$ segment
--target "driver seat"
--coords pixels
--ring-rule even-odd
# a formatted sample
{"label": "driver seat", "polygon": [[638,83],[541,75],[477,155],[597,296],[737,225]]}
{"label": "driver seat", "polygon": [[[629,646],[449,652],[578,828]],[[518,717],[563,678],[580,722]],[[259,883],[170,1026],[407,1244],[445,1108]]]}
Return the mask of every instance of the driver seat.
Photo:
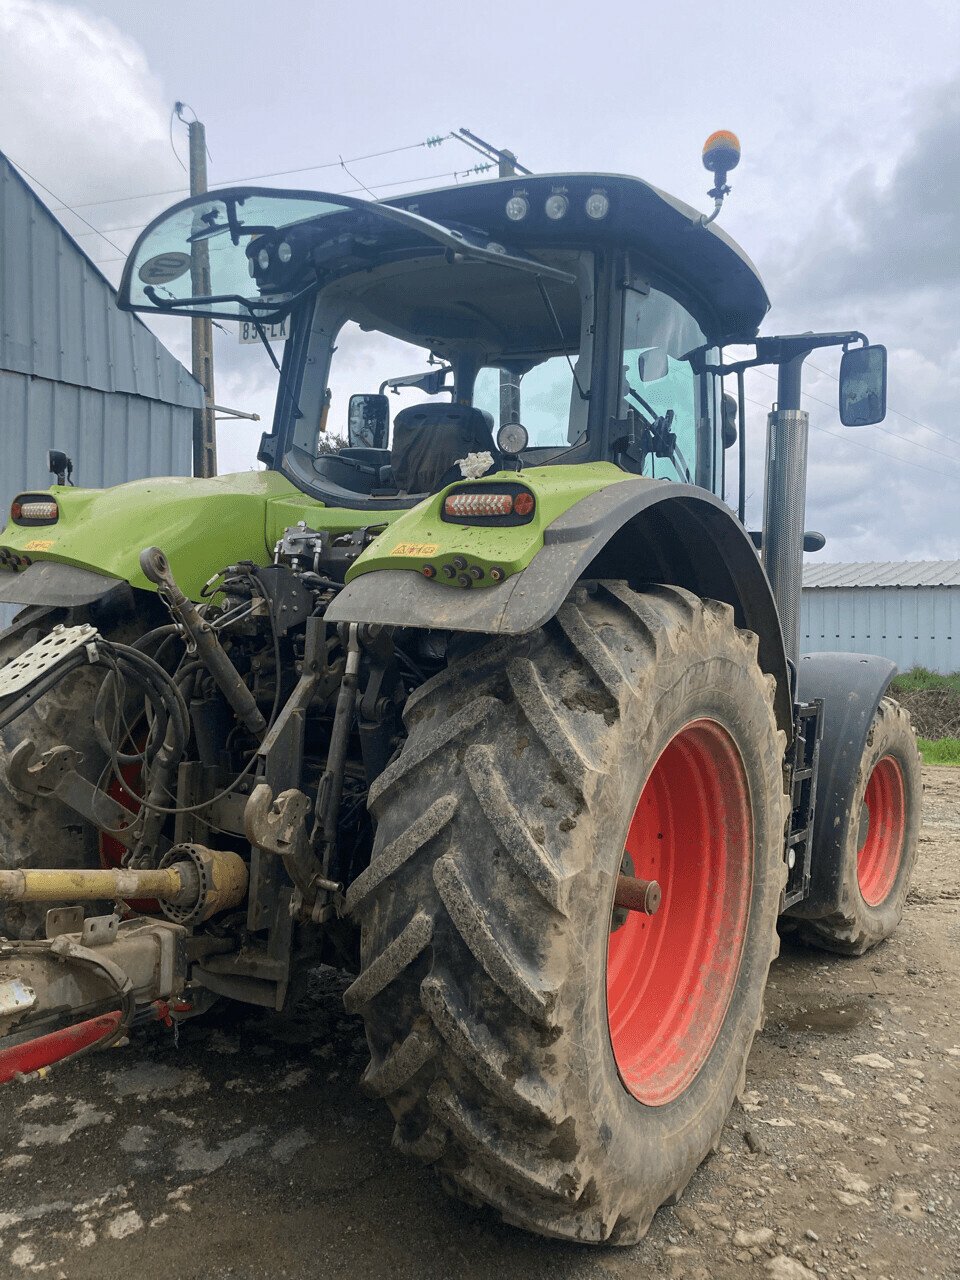
{"label": "driver seat", "polygon": [[398,489],[407,493],[429,493],[449,482],[446,477],[457,462],[469,453],[486,451],[496,456],[492,415],[470,406],[444,403],[428,404],[406,407],[395,416],[391,454],[391,476]]}

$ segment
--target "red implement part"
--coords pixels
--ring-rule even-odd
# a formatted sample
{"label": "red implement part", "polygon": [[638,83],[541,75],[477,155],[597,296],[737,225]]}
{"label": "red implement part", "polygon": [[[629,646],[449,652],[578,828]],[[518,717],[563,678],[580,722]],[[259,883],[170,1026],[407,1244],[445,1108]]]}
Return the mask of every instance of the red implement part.
{"label": "red implement part", "polygon": [[[101,867],[110,869],[120,867],[126,848],[120,841],[102,830],[98,836]],[[140,807],[125,789],[115,775],[111,774],[105,793],[118,804],[133,814],[137,813]],[[127,764],[120,767],[120,773],[123,781],[130,790],[140,793],[142,789],[142,771],[139,764]],[[128,900],[126,905],[134,913],[149,914],[159,911],[159,903],[154,899]],[[137,750],[141,750],[145,739],[137,740]]]}
{"label": "red implement part", "polygon": [[895,883],[903,854],[906,814],[904,779],[899,763],[891,756],[884,756],[875,764],[863,798],[870,819],[866,838],[858,853],[857,874],[861,895],[868,906],[879,906],[889,895]]}
{"label": "red implement part", "polygon": [[0,1051],[0,1083],[6,1083],[20,1075],[40,1070],[92,1046],[114,1034],[120,1023],[121,1011],[114,1011]]}
{"label": "red implement part", "polygon": [[731,736],[714,721],[696,720],[680,731],[660,754],[640,796],[626,837],[626,851],[637,879],[656,881],[663,893],[658,912],[651,916],[635,910],[610,934],[607,965],[607,1007],[611,1043],[621,1078],[632,1095],[645,1105],[665,1105],[683,1093],[703,1066],[718,1036],[735,989],[746,932],[752,888],[753,836],[749,791],[743,764]]}

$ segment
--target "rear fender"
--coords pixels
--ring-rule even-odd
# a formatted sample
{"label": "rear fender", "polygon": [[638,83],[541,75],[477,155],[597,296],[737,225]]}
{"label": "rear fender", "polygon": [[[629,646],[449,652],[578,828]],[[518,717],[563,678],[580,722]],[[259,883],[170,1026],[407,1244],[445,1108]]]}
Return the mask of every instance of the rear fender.
{"label": "rear fender", "polygon": [[715,495],[693,486],[638,479],[613,483],[573,504],[545,529],[542,548],[526,568],[496,586],[467,591],[432,581],[413,571],[379,570],[356,576],[331,604],[325,618],[331,622],[366,622],[493,634],[524,634],[547,623],[579,579],[624,579],[635,585],[665,583],[683,587],[700,596],[730,603],[738,625],[759,635],[759,666],[777,680],[775,708],[779,726],[791,737],[792,727],[790,682],[779,619],[770,586],[751,541],[731,511]]}
{"label": "rear fender", "polygon": [[874,717],[897,667],[891,660],[875,655],[830,652],[801,655],[798,671],[798,698],[802,703],[822,699],[823,707],[809,895],[786,913],[790,916],[816,920],[839,910],[843,876],[844,843],[856,790],[859,766]]}

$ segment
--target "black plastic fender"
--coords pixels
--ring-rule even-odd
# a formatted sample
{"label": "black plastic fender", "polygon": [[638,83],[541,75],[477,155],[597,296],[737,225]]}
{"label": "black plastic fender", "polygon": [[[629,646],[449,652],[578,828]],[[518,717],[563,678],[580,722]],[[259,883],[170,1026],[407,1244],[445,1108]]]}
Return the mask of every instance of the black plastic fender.
{"label": "black plastic fender", "polygon": [[572,505],[545,530],[543,547],[524,570],[496,586],[467,590],[428,580],[414,571],[379,570],[359,575],[334,599],[325,616],[328,622],[364,622],[494,634],[522,634],[543,626],[556,612],[578,579],[623,579],[635,584],[668,583],[732,605],[737,625],[759,635],[759,666],[776,679],[775,709],[779,726],[792,737],[792,706],[789,677],[778,613],[768,580],[748,534],[722,500],[700,487],[633,477],[610,485]]}
{"label": "black plastic fender", "polygon": [[798,696],[801,703],[821,698],[823,705],[819,768],[816,791],[810,891],[808,896],[785,914],[813,920],[840,910],[844,837],[848,826],[860,762],[877,708],[897,668],[891,660],[875,655],[851,653],[816,653],[802,655],[798,667]]}
{"label": "black plastic fender", "polygon": [[73,607],[84,606],[103,599],[115,590],[130,596],[131,589],[125,581],[82,567],[56,561],[36,561],[20,572],[0,574],[0,603],[11,603],[24,606]]}

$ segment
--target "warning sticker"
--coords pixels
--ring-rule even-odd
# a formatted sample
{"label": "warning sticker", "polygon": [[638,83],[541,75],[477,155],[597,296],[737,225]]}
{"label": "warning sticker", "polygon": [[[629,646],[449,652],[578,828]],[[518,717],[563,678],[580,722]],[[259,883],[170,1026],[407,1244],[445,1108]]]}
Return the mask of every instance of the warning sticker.
{"label": "warning sticker", "polygon": [[439,549],[438,544],[412,543],[403,542],[394,546],[390,554],[395,556],[426,557],[435,555]]}
{"label": "warning sticker", "polygon": [[24,549],[28,551],[47,551],[55,545],[55,540],[51,539],[33,539],[25,543]]}

